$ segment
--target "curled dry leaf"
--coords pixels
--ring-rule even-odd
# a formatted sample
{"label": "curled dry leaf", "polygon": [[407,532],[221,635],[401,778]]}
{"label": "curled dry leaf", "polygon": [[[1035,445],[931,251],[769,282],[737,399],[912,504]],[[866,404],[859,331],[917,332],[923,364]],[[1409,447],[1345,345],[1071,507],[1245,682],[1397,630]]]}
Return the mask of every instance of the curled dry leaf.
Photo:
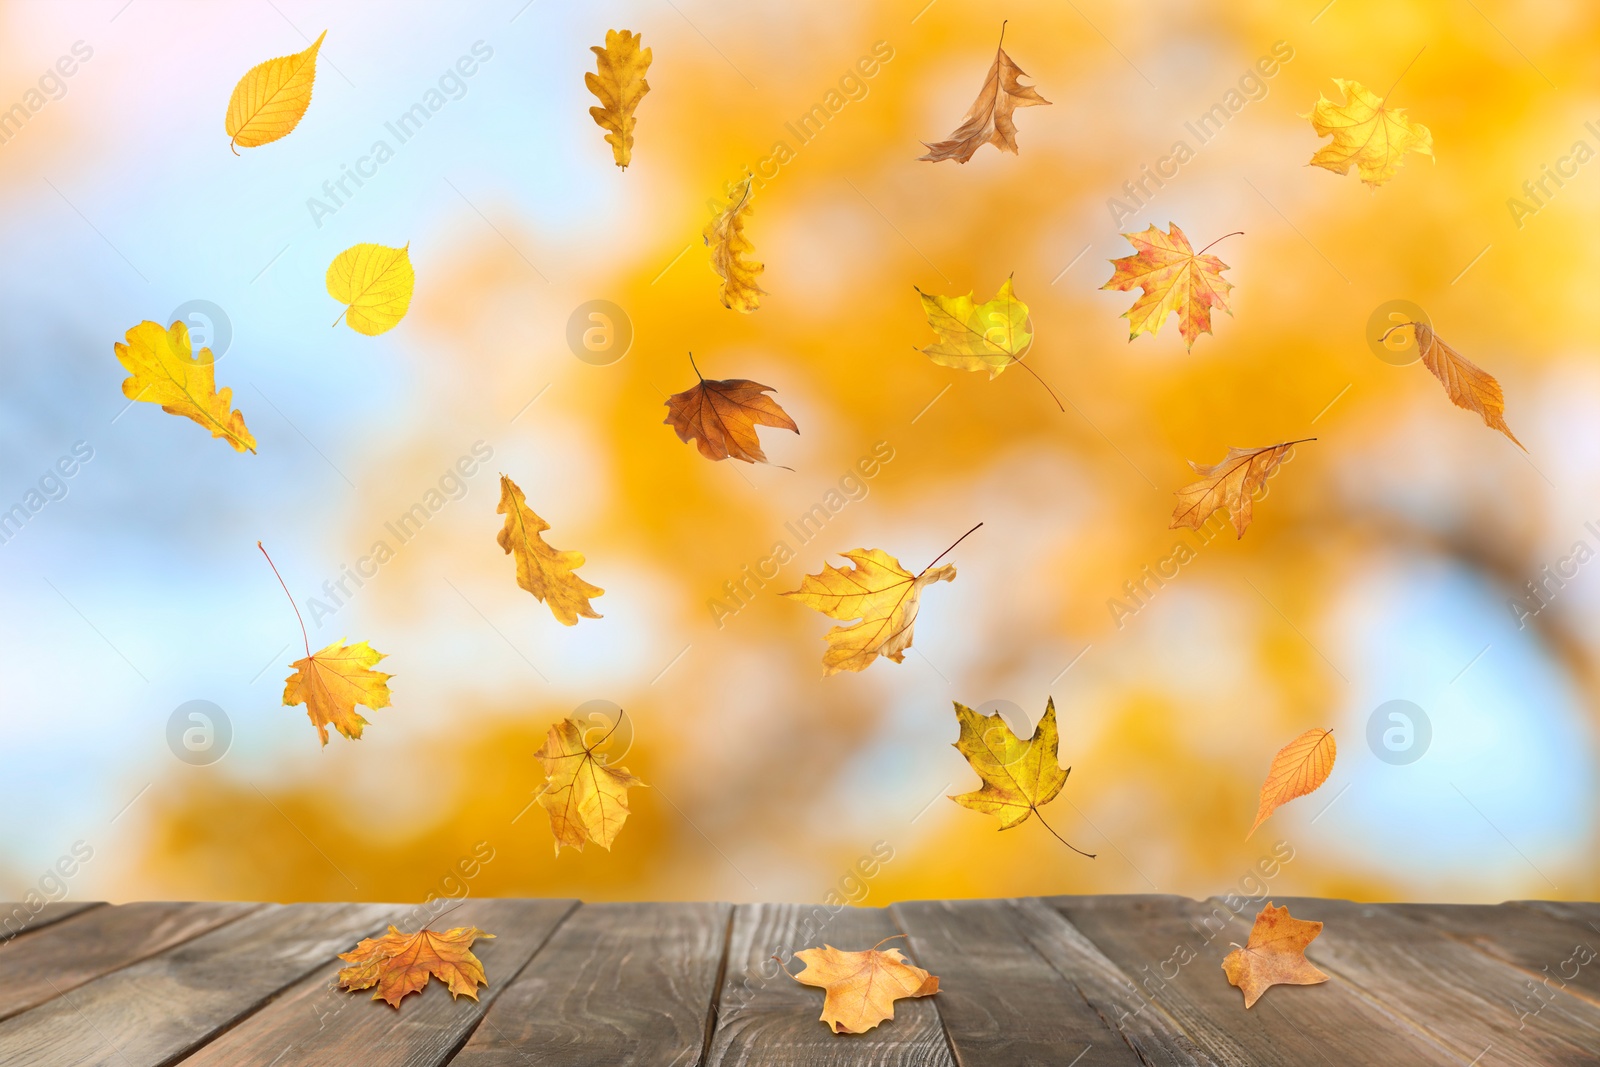
{"label": "curled dry leaf", "polygon": [[404,934],[390,924],[386,934],[376,939],[363,939],[354,950],[338,957],[354,965],[338,971],[339,987],[349,990],[361,990],[377,986],[372,999],[382,999],[397,1009],[405,995],[421,991],[432,976],[445,984],[454,998],[463,995],[477,1000],[477,985],[487,986],[488,980],[481,962],[470,950],[475,939],[495,937],[475,927],[458,927],[442,932],[424,929],[412,934]]}
{"label": "curled dry leaf", "polygon": [[496,513],[506,515],[504,526],[497,535],[497,543],[515,559],[517,584],[547,605],[558,621],[567,626],[576,625],[579,616],[597,619],[603,617],[593,610],[589,599],[602,595],[604,591],[578,577],[574,571],[586,562],[582,552],[553,549],[540,535],[551,527],[527,505],[522,490],[508,477],[501,474],[502,495]]}
{"label": "curled dry leaf", "polygon": [[1202,465],[1189,460],[1190,465],[1201,479],[1176,491],[1179,500],[1168,528],[1187,527],[1198,531],[1218,508],[1226,509],[1240,538],[1252,522],[1254,496],[1263,489],[1267,480],[1291,456],[1293,446],[1315,438],[1250,449],[1231,447],[1223,461],[1214,465]]}
{"label": "curled dry leaf", "polygon": [[745,379],[705,380],[694,366],[699,382],[686,390],[672,395],[665,403],[670,410],[664,423],[672,427],[683,442],[694,440],[701,454],[710,460],[737,459],[750,463],[768,461],[760,445],[756,427],[762,425],[784,428],[798,433],[798,427],[774,399],[765,395],[773,388]]}
{"label": "curled dry leaf", "polygon": [[939,991],[939,979],[925,970],[907,962],[898,949],[847,951],[826,946],[795,951],[794,956],[807,966],[793,977],[802,984],[823,988],[826,992],[821,1018],[834,1033],[862,1034],[894,1016],[894,1002],[899,999],[932,995]]}
{"label": "curled dry leaf", "polygon": [[843,670],[862,671],[881,654],[898,663],[912,642],[921,589],[937,581],[953,581],[957,573],[953,565],[926,569],[914,575],[881,549],[857,549],[842,554],[855,565],[847,570],[828,565],[818,574],[804,576],[799,589],[782,593],[836,620],[860,620],[849,625],[832,627],[825,636],[828,647],[823,656],[824,677]]}
{"label": "curled dry leaf", "polygon": [[301,52],[268,60],[252,68],[236,85],[231,96],[225,119],[225,129],[230,138],[230,146],[237,156],[237,147],[254,147],[278,140],[294,130],[304,115],[311,101],[318,51],[326,34],[325,30],[310,47]]}
{"label": "curled dry leaf", "polygon": [[359,739],[368,720],[354,710],[357,704],[372,709],[389,707],[391,694],[386,682],[393,676],[372,669],[384,656],[364,641],[349,645],[341,638],[322,650],[290,664],[295,670],[286,680],[283,704],[290,707],[304,704],[324,746],[329,742],[327,727],[331,725],[346,738]]}
{"label": "curled dry leaf", "polygon": [[1331,772],[1336,758],[1336,743],[1331,729],[1314,728],[1303,733],[1283,747],[1274,757],[1260,792],[1258,812],[1247,838],[1282,804],[1313,792],[1323,784]]}
{"label": "curled dry leaf", "polygon": [[635,122],[634,112],[650,87],[644,76],[652,60],[652,49],[640,48],[641,36],[629,31],[607,30],[605,47],[590,46],[597,57],[597,73],[585,73],[585,84],[589,91],[600,100],[602,107],[590,107],[590,113],[597,125],[608,131],[604,138],[612,147],[615,164],[625,171],[630,162]]}
{"label": "curled dry leaf", "polygon": [[745,220],[751,212],[750,201],[753,194],[753,174],[748,176],[743,186],[708,224],[703,233],[703,241],[711,250],[711,267],[723,280],[720,296],[725,307],[748,314],[758,308],[760,296],[766,292],[759,288],[755,278],[764,271],[764,264],[744,258],[753,252],[753,245],[744,231]]}
{"label": "curled dry leaf", "polygon": [[1328,977],[1305,958],[1304,951],[1323,929],[1323,922],[1292,919],[1286,906],[1278,909],[1269,901],[1257,915],[1245,947],[1231,952],[1221,964],[1230,984],[1242,989],[1248,1011],[1273,984],[1310,985],[1327,981]]}
{"label": "curled dry leaf", "polygon": [[1177,223],[1169,223],[1169,233],[1163,233],[1153,223],[1146,231],[1122,235],[1137,249],[1134,255],[1113,260],[1114,274],[1101,289],[1124,291],[1141,288],[1143,293],[1123,316],[1130,320],[1130,342],[1142,332],[1156,334],[1172,312],[1179,315],[1179,328],[1189,351],[1200,333],[1211,333],[1211,309],[1215,307],[1231,314],[1225,301],[1233,285],[1220,276],[1229,266],[1214,255],[1195,252]]}
{"label": "curled dry leaf", "polygon": [[962,806],[999,817],[1001,830],[1019,825],[1033,815],[1055,837],[1084,856],[1095,857],[1070,845],[1045,822],[1038,809],[1058,796],[1071,771],[1058,763],[1059,736],[1053,699],[1047,699],[1046,711],[1029,739],[1020,739],[997,712],[984,717],[958,701],[953,704],[961,729],[954,746],[984,782],[981,790],[948,797]]}
{"label": "curled dry leaf", "polygon": [[[1014,112],[1017,107],[1049,104],[1034,87],[1021,85],[1020,78],[1028,76],[1012,60],[1002,47],[998,47],[995,59],[979,94],[958,128],[944,141],[924,144],[929,151],[918,160],[933,161],[951,159],[965,164],[983,144],[993,144],[999,149],[1014,154],[1018,153]],[[1003,46],[1004,23],[1000,40]]]}
{"label": "curled dry leaf", "polygon": [[586,741],[585,732],[596,728],[570,717],[550,726],[545,744],[535,754],[541,761],[547,780],[537,800],[548,812],[558,857],[563,844],[581,850],[589,840],[609,850],[628,815],[627,789],[646,785],[625,768],[610,765],[605,754],[597,751],[605,736],[590,744]]}
{"label": "curled dry leaf", "polygon": [[215,389],[214,357],[207,347],[192,355],[187,325],[180,321],[165,329],[155,322],[145,321],[125,332],[126,343],[114,343],[115,357],[131,375],[122,382],[123,395],[131,400],[160,404],[163,411],[191,419],[209,430],[212,436],[222,438],[238,452],[255,451],[256,441],[246,426],[241,412],[231,409],[231,388]]}
{"label": "curled dry leaf", "polygon": [[1334,83],[1346,100],[1338,105],[1321,94],[1312,111],[1301,116],[1310,119],[1317,136],[1334,138],[1314,153],[1309,163],[1345,175],[1354,164],[1362,181],[1374,188],[1393,179],[1408,150],[1433,157],[1431,133],[1427,127],[1410,120],[1404,108],[1384,108],[1384,100],[1357,81],[1335,78]]}
{"label": "curled dry leaf", "polygon": [[384,333],[399,323],[408,311],[415,284],[415,275],[408,253],[409,245],[398,249],[364,242],[341,252],[331,263],[326,275],[326,288],[332,298],[347,306],[341,316],[354,331],[370,336]]}
{"label": "curled dry leaf", "polygon": [[1414,330],[1422,363],[1441,382],[1449,399],[1457,406],[1480,415],[1486,426],[1501,432],[1526,452],[1504,420],[1504,394],[1496,379],[1464,357],[1441,339],[1426,323],[1409,323]]}

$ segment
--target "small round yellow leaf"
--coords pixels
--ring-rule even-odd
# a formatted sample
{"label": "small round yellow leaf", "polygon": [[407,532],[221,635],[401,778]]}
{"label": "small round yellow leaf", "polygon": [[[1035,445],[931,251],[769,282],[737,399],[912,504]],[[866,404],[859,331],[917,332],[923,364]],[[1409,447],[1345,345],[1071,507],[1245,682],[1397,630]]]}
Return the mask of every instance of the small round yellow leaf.
{"label": "small round yellow leaf", "polygon": [[406,314],[413,295],[415,275],[408,253],[408,247],[395,248],[363,242],[339,254],[330,265],[326,277],[327,290],[333,298],[346,306],[346,312],[342,316],[352,329],[367,336],[381,334],[397,325]]}

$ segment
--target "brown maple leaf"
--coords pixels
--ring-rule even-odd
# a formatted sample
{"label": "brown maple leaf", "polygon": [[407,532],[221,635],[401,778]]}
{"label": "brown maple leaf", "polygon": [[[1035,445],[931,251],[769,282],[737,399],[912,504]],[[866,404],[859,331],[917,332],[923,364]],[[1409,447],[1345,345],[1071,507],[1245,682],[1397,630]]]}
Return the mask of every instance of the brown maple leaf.
{"label": "brown maple leaf", "polygon": [[1256,917],[1246,946],[1230,953],[1221,964],[1230,983],[1243,991],[1247,1011],[1270,987],[1277,984],[1311,985],[1326,982],[1329,978],[1306,959],[1304,951],[1323,929],[1323,922],[1292,919],[1286,906],[1278,909],[1269,901]]}
{"label": "brown maple leaf", "polygon": [[763,424],[799,432],[798,427],[774,399],[765,395],[772,387],[742,379],[706,380],[700,374],[690,353],[690,361],[699,381],[695,386],[671,396],[664,402],[670,410],[664,424],[671,426],[683,442],[694,440],[701,454],[714,462],[732,457],[748,463],[769,462],[760,446],[756,427]]}
{"label": "brown maple leaf", "polygon": [[793,977],[803,984],[824,988],[826,992],[821,1019],[836,1033],[863,1033],[894,1017],[894,1001],[902,998],[928,996],[938,992],[939,979],[923,969],[906,962],[898,949],[879,951],[878,946],[864,951],[844,951],[826,945],[794,952],[807,966]]}
{"label": "brown maple leaf", "polygon": [[1396,329],[1411,326],[1414,332],[1422,363],[1440,382],[1450,400],[1457,406],[1479,415],[1487,426],[1503,433],[1519,447],[1526,451],[1504,420],[1504,394],[1497,380],[1448,345],[1426,323],[1411,322],[1399,324],[1384,333],[1385,338]]}
{"label": "brown maple leaf", "polygon": [[421,991],[433,976],[448,986],[453,999],[461,994],[477,1000],[476,986],[489,984],[481,962],[470,950],[475,939],[495,937],[475,927],[458,927],[442,932],[424,929],[412,934],[404,934],[390,924],[386,934],[376,939],[363,939],[354,950],[338,957],[355,965],[338,971],[340,988],[356,990],[378,987],[372,999],[383,999],[396,1009],[406,994]]}
{"label": "brown maple leaf", "polygon": [[[967,162],[983,144],[992,144],[1003,151],[1018,154],[1014,113],[1016,107],[1049,104],[1033,87],[1021,85],[1019,78],[1027,75],[1011,59],[1001,46],[997,52],[982,89],[960,125],[948,139],[934,143],[923,142],[929,151],[918,159],[924,161],[956,160],[959,164]],[[1005,27],[1003,22],[1001,38],[1002,46]]]}
{"label": "brown maple leaf", "polygon": [[1227,510],[1241,539],[1253,519],[1253,497],[1263,488],[1267,480],[1288,457],[1294,445],[1316,439],[1310,438],[1252,449],[1230,448],[1224,460],[1214,465],[1202,465],[1189,460],[1190,465],[1201,479],[1175,492],[1179,499],[1168,528],[1186,527],[1197,530],[1221,507]]}

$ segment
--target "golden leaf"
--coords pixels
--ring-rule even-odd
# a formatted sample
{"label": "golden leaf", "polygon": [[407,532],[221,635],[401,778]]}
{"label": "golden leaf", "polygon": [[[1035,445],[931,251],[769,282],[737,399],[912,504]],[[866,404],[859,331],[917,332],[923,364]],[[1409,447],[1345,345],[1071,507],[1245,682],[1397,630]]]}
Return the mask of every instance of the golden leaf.
{"label": "golden leaf", "polygon": [[[918,160],[931,161],[954,159],[959,163],[966,163],[983,144],[992,144],[1003,151],[1018,154],[1014,113],[1016,107],[1049,104],[1033,87],[1021,85],[1019,78],[1026,75],[1000,46],[980,93],[958,127],[947,140],[925,144],[929,151]],[[1003,45],[1004,24],[1001,39]]]}
{"label": "golden leaf", "polygon": [[784,428],[798,433],[798,427],[775,400],[765,395],[772,387],[744,379],[705,380],[694,366],[699,381],[697,385],[669,397],[665,404],[670,409],[665,424],[671,426],[683,442],[694,439],[701,454],[712,461],[733,458],[749,462],[769,462],[760,446],[756,425]]}
{"label": "golden leaf", "polygon": [[1316,151],[1309,163],[1345,175],[1353,163],[1362,181],[1374,188],[1394,178],[1407,150],[1433,156],[1431,133],[1427,127],[1411,121],[1403,108],[1384,108],[1384,100],[1356,81],[1334,78],[1334,83],[1346,98],[1344,103],[1336,104],[1321,94],[1312,111],[1300,117],[1309,118],[1318,137],[1332,136],[1333,140]]}
{"label": "golden leaf", "polygon": [[766,292],[757,286],[756,277],[765,269],[763,264],[742,257],[753,252],[753,245],[743,231],[745,219],[752,210],[749,205],[753,192],[753,174],[748,176],[740,195],[730,200],[704,229],[703,241],[711,250],[711,267],[723,280],[720,296],[724,306],[745,313],[753,312],[759,305],[759,298]]}
{"label": "golden leaf", "polygon": [[515,556],[517,584],[548,605],[557,620],[568,626],[576,625],[579,616],[597,619],[603,617],[592,609],[589,599],[603,594],[603,590],[586,582],[573,572],[586,561],[582,552],[556,550],[543,540],[541,533],[551,527],[527,506],[523,492],[512,480],[501,474],[501,498],[495,513],[506,515],[504,526],[497,535],[497,541],[506,553]]}
{"label": "golden leaf", "polygon": [[972,371],[987,371],[991,380],[1013,363],[1021,362],[1033,342],[1028,306],[1015,297],[1012,280],[1008,276],[994,298],[982,304],[974,304],[972,291],[963,296],[949,297],[927,294],[917,289],[929,325],[939,337],[938,341],[919,350],[937,364]]}
{"label": "golden leaf", "polygon": [[1264,487],[1267,480],[1290,455],[1293,446],[1315,438],[1250,449],[1231,447],[1223,461],[1210,466],[1188,462],[1201,479],[1176,491],[1179,500],[1168,528],[1187,527],[1198,531],[1219,507],[1227,510],[1240,538],[1252,522],[1254,498]]}
{"label": "golden leaf", "polygon": [[1272,986],[1278,984],[1312,985],[1327,981],[1328,977],[1306,959],[1304,951],[1323,929],[1323,922],[1292,919],[1286,906],[1278,909],[1269,901],[1256,917],[1246,946],[1230,953],[1221,964],[1230,984],[1242,989],[1247,1011]]}
{"label": "golden leaf", "polygon": [[254,147],[280,139],[294,130],[304,115],[311,102],[318,50],[326,34],[325,30],[309,48],[301,52],[268,60],[253,67],[236,85],[231,96],[225,119],[225,130],[230,137],[230,147],[238,156],[237,147]]}
{"label": "golden leaf", "polygon": [[803,984],[826,990],[821,1018],[836,1033],[862,1034],[894,1016],[894,1001],[904,998],[928,996],[939,992],[939,979],[923,969],[908,963],[898,949],[847,951],[826,946],[795,951],[794,956],[807,966],[793,977]]}
{"label": "golden leaf", "polygon": [[818,575],[805,575],[798,590],[783,593],[834,619],[861,621],[831,628],[825,636],[828,646],[823,656],[824,677],[843,670],[862,671],[880,654],[902,663],[905,650],[910,647],[922,588],[938,581],[953,581],[957,573],[953,565],[925,569],[916,576],[902,567],[898,561],[880,549],[856,549],[842,554],[856,565],[847,570],[827,565]]}
{"label": "golden leaf", "polygon": [[980,790],[948,797],[962,806],[998,817],[1001,830],[1013,828],[1034,815],[1056,839],[1091,859],[1095,857],[1070,845],[1045,822],[1038,809],[1058,796],[1071,771],[1058,763],[1059,736],[1053,699],[1047,699],[1046,711],[1029,739],[1020,739],[998,713],[983,716],[959,702],[953,702],[960,726],[959,739],[953,744],[984,783]]}
{"label": "golden leaf", "polygon": [[339,987],[349,990],[363,990],[378,985],[372,999],[383,999],[396,1009],[406,994],[422,991],[432,976],[445,984],[454,998],[463,995],[477,1000],[477,985],[489,985],[481,962],[470,950],[475,939],[495,937],[475,927],[458,927],[442,932],[424,929],[413,934],[404,934],[390,924],[386,934],[376,939],[363,939],[354,950],[338,957],[355,965],[338,971]]}
{"label": "golden leaf", "polygon": [[1281,805],[1316,790],[1324,783],[1331,772],[1336,758],[1336,743],[1331,729],[1312,728],[1282,747],[1274,757],[1260,792],[1258,812],[1247,838]]}
{"label": "golden leaf", "polygon": [[1195,252],[1177,223],[1169,223],[1170,234],[1163,234],[1155,224],[1140,233],[1122,234],[1137,250],[1135,255],[1113,260],[1114,274],[1101,289],[1124,291],[1141,288],[1143,293],[1123,316],[1130,321],[1130,342],[1142,332],[1157,333],[1172,312],[1179,315],[1179,328],[1189,351],[1200,333],[1211,333],[1211,307],[1230,313],[1225,300],[1233,285],[1220,276],[1229,266],[1213,255]]}
{"label": "golden leaf", "polygon": [[345,250],[332,261],[326,275],[327,292],[337,301],[347,306],[342,316],[353,330],[369,336],[381,334],[397,325],[408,311],[415,284],[415,275],[408,253],[409,246],[395,248],[363,242]]}
{"label": "golden leaf", "polygon": [[631,160],[635,110],[650,87],[644,76],[653,58],[650,48],[640,49],[640,36],[629,31],[607,30],[605,48],[590,46],[597,57],[597,73],[585,73],[585,84],[589,91],[600,100],[603,107],[590,107],[590,114],[599,126],[609,131],[604,138],[612,146],[615,163],[625,171]]}
{"label": "golden leaf", "polygon": [[1442,384],[1450,400],[1457,406],[1479,415],[1487,426],[1503,433],[1525,451],[1504,420],[1504,394],[1497,380],[1467,359],[1443,341],[1426,323],[1409,323],[1413,328],[1423,364]]}
{"label": "golden leaf", "polygon": [[390,693],[387,683],[392,675],[370,669],[385,657],[363,641],[349,646],[340,638],[322,650],[290,664],[296,670],[287,679],[282,703],[286,706],[304,704],[324,746],[329,742],[327,728],[330,724],[348,739],[359,739],[368,721],[354,710],[357,704],[373,709],[389,707]]}
{"label": "golden leaf", "polygon": [[609,850],[629,813],[626,790],[631,787],[645,787],[645,783],[623,767],[610,765],[604,753],[595,752],[603,737],[593,745],[586,744],[584,733],[591,726],[572,717],[551,725],[544,746],[535,753],[543,765],[547,780],[536,801],[548,811],[558,857],[563,844],[581,850],[589,840]]}
{"label": "golden leaf", "polygon": [[147,320],[125,332],[126,343],[114,343],[115,357],[131,375],[121,383],[124,396],[132,400],[160,404],[166,413],[187,417],[208,429],[213,437],[223,437],[237,452],[255,451],[256,442],[240,412],[231,409],[231,388],[215,388],[214,359],[208,347],[191,356],[191,344],[187,327],[181,320],[166,328]]}

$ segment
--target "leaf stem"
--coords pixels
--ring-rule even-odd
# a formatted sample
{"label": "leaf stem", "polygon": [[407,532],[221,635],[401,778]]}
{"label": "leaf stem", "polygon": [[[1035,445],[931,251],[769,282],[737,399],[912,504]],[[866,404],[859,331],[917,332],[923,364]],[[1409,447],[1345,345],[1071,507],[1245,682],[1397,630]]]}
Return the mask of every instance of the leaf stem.
{"label": "leaf stem", "polygon": [[699,372],[697,366],[693,360],[692,351],[688,353],[691,366],[697,375],[697,377],[703,384],[704,380],[703,375]]}
{"label": "leaf stem", "polygon": [[1063,838],[1043,819],[1042,815],[1037,808],[1030,805],[1031,809],[1040,822],[1049,832],[1070,849],[1087,858],[1097,858],[1096,854],[1087,853],[1077,848]]}
{"label": "leaf stem", "polygon": [[262,543],[258,539],[258,547],[268,562],[289,600],[299,622],[308,659],[312,657],[307,633],[304,626],[303,619],[285,583]]}
{"label": "leaf stem", "polygon": [[970,529],[959,538],[920,572],[918,577],[924,574],[941,560],[970,535],[983,525],[982,521]]}
{"label": "leaf stem", "polygon": [[336,328],[340,321],[344,319],[345,315],[349,309],[348,305],[340,314],[331,325],[331,327]]}
{"label": "leaf stem", "polygon": [[1243,235],[1245,231],[1235,231],[1218,238],[1203,248],[1198,252],[1195,253],[1196,256],[1204,254],[1207,250],[1226,238],[1237,235]]}
{"label": "leaf stem", "polygon": [[1387,102],[1388,99],[1398,85],[1400,81],[1420,57],[1422,53],[1428,45],[1424,44],[1418,52],[1397,77],[1380,102],[1380,107]]}
{"label": "leaf stem", "polygon": [[902,933],[897,933],[899,934],[891,935],[881,940],[873,946],[871,951],[875,951],[883,944],[890,940],[906,937],[909,935]]}
{"label": "leaf stem", "polygon": [[1027,366],[1023,360],[1013,356],[1013,363],[1022,367],[1036,379],[1058,405],[1058,409],[1064,413],[1065,408],[1060,399],[1054,392],[1052,388],[1031,367]]}

